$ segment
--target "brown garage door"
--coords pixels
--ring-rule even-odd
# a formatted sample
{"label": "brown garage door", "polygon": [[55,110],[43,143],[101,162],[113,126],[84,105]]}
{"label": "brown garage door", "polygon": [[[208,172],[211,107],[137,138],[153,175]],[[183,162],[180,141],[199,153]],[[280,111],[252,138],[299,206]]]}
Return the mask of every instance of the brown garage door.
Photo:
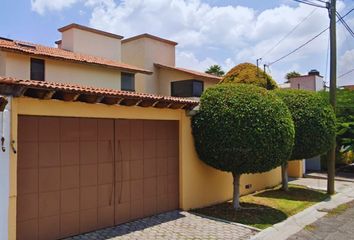
{"label": "brown garage door", "polygon": [[106,227],[162,212],[178,208],[178,121],[119,120],[73,118],[20,116],[18,134],[19,147],[18,158],[17,234],[18,239],[57,239]]}

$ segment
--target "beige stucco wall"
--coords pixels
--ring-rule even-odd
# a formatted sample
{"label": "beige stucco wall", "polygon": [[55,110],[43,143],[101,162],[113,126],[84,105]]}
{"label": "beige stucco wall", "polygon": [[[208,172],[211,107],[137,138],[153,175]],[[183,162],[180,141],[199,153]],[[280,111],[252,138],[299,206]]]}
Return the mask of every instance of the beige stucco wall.
{"label": "beige stucco wall", "polygon": [[6,53],[1,51],[0,52],[0,76],[5,76],[6,68]]}
{"label": "beige stucco wall", "polygon": [[171,82],[181,80],[187,80],[194,79],[199,80],[204,82],[204,90],[218,83],[214,80],[209,80],[197,78],[190,74],[174,70],[164,69],[160,68],[155,70],[158,72],[158,79],[160,87],[159,92],[157,92],[161,95],[171,95]]}
{"label": "beige stucco wall", "polygon": [[172,66],[176,65],[175,64],[175,46],[159,41],[145,37],[135,40],[122,43],[122,61],[126,63],[146,69],[155,72],[151,75],[144,75],[136,76],[136,92],[143,92],[155,94],[159,93],[159,83],[154,66],[154,63],[160,63]]}
{"label": "beige stucco wall", "polygon": [[91,55],[98,56],[117,61],[121,61],[121,40],[116,38],[110,37],[95,33],[75,28],[72,28],[62,32],[62,42],[61,47],[64,49],[79,53],[87,54]]}
{"label": "beige stucco wall", "polygon": [[[45,59],[45,80],[55,82],[81,84],[79,85],[98,87],[120,89],[120,72],[117,70],[97,66],[74,63]],[[5,75],[21,79],[30,79],[30,56],[22,55],[11,53],[6,53],[6,66]]]}

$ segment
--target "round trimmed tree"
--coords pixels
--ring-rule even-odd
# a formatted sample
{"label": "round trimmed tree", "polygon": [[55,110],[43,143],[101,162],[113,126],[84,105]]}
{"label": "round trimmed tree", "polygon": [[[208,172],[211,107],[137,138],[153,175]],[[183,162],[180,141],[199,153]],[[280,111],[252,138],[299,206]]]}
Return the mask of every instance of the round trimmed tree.
{"label": "round trimmed tree", "polygon": [[[291,89],[275,90],[276,95],[280,97],[288,107],[292,115],[295,128],[295,138],[293,150],[289,160],[297,160],[314,157],[328,152],[335,140],[336,124],[336,120],[334,112],[332,108],[326,100],[318,93],[311,91]],[[282,166],[282,174],[283,190],[288,190],[288,177],[287,172],[288,162],[286,161]]]}
{"label": "round trimmed tree", "polygon": [[235,209],[240,208],[239,199],[239,189],[240,175],[248,173],[259,173],[268,171],[280,165],[289,158],[293,146],[294,138],[294,127],[290,113],[284,102],[273,93],[265,89],[253,85],[239,84],[220,84],[205,91],[201,98],[200,110],[192,119],[193,132],[196,149],[200,159],[207,164],[219,170],[232,173],[234,181],[234,186],[233,205]]}
{"label": "round trimmed tree", "polygon": [[220,83],[238,83],[251,84],[271,90],[278,88],[277,83],[273,80],[271,76],[266,73],[255,65],[250,63],[243,63],[238,65],[233,68],[228,72],[226,74],[223,78]]}

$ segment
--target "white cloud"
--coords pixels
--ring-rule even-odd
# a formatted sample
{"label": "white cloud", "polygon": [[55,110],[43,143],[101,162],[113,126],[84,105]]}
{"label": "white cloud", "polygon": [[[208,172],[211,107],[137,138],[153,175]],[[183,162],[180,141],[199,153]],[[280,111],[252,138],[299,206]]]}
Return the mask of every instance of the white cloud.
{"label": "white cloud", "polygon": [[[261,11],[252,8],[240,6],[221,6],[211,5],[200,0],[72,0],[32,0],[32,8],[42,14],[46,10],[60,10],[73,4],[77,1],[83,2],[86,7],[85,12],[91,12],[90,26],[112,32],[128,37],[146,32],[179,42],[176,56],[178,65],[204,71],[210,64],[219,64],[226,70],[241,62],[254,62],[306,17],[314,8],[304,4],[295,5],[293,1],[283,0],[278,7]],[[328,33],[325,33],[302,49],[278,63],[271,66],[273,77],[279,82],[283,82],[285,73],[292,70],[297,70],[304,73],[311,69],[316,68],[325,74],[328,43]],[[272,62],[300,45],[328,26],[328,14],[326,9],[318,9],[282,43],[270,53],[264,56],[262,64]],[[343,27],[338,27],[338,43],[339,49],[348,49],[347,42],[350,40]],[[338,1],[338,12],[348,12],[343,1]],[[354,24],[354,20],[348,16],[346,20],[350,24]],[[342,60],[348,65],[350,60]]]}
{"label": "white cloud", "polygon": [[40,14],[44,14],[46,10],[55,11],[61,10],[65,8],[69,7],[73,4],[77,2],[79,0],[31,0],[31,2],[32,10]]}
{"label": "white cloud", "polygon": [[[348,72],[354,69],[354,49],[353,49],[345,52],[338,60],[338,76],[339,76]],[[338,79],[338,85],[345,85],[354,84],[354,73],[352,72]]]}

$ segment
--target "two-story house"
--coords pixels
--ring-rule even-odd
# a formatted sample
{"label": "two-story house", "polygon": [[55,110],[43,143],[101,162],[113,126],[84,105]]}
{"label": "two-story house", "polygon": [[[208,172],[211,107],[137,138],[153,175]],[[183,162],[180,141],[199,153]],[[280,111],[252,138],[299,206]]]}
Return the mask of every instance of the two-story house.
{"label": "two-story house", "polygon": [[[126,39],[121,36],[74,24],[59,28],[62,38],[56,42],[58,47],[48,47],[36,44],[1,38],[0,45],[0,239],[32,239],[60,239],[120,224],[156,214],[179,209],[188,210],[232,199],[232,178],[230,174],[210,168],[199,160],[194,147],[190,118],[187,112],[199,104],[193,97],[199,97],[203,90],[219,81],[215,76],[175,66],[175,42],[146,34]],[[280,184],[280,170],[278,168],[263,174],[244,175],[241,179],[241,194],[249,193]]]}

